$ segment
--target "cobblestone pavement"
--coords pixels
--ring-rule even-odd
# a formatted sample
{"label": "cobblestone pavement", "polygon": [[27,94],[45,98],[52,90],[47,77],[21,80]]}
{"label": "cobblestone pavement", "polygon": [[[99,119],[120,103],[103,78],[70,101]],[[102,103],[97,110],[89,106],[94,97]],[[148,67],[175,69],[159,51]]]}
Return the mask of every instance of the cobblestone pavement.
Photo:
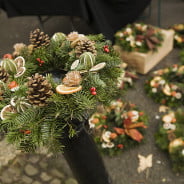
{"label": "cobblestone pavement", "polygon": [[72,178],[72,174],[68,166],[65,162],[65,161],[62,157],[62,155],[52,156],[54,155],[40,154],[26,154],[18,152],[12,145],[8,145],[4,139],[0,143],[1,150],[0,151],[0,184],[77,184],[76,180]]}

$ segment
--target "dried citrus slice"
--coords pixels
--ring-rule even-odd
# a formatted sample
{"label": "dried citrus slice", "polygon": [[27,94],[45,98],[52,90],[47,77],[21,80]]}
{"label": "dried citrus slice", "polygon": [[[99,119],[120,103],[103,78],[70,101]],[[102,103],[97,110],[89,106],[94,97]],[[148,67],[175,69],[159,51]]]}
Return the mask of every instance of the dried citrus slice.
{"label": "dried citrus slice", "polygon": [[92,67],[89,71],[91,72],[95,72],[99,70],[104,68],[106,65],[106,64],[107,63],[103,62],[101,63],[100,63]]}
{"label": "dried citrus slice", "polygon": [[18,68],[17,72],[14,76],[16,77],[14,78],[17,78],[21,76],[25,73],[26,69],[25,67],[20,67],[21,68]]}
{"label": "dried citrus slice", "polygon": [[171,89],[167,83],[162,90],[164,93],[165,94],[168,96],[171,96]]}
{"label": "dried citrus slice", "polygon": [[16,96],[12,98],[10,102],[10,103],[17,111],[18,112],[23,112],[27,109],[31,107],[31,104],[30,104],[26,102],[26,98],[24,97],[18,97]]}
{"label": "dried citrus slice", "polygon": [[2,120],[3,120],[8,118],[10,113],[15,113],[16,112],[15,108],[11,105],[6,105],[1,111],[0,116]]}
{"label": "dried citrus slice", "polygon": [[60,86],[59,84],[56,88],[56,92],[60,94],[71,94],[79,91],[83,88],[82,87],[81,85],[76,87],[69,87],[62,84]]}
{"label": "dried citrus slice", "polygon": [[25,63],[25,59],[21,56],[17,57],[16,57],[14,61],[18,68],[23,67],[24,67]]}
{"label": "dried citrus slice", "polygon": [[72,64],[71,66],[71,70],[72,70],[76,69],[79,64],[80,61],[79,60],[75,60]]}

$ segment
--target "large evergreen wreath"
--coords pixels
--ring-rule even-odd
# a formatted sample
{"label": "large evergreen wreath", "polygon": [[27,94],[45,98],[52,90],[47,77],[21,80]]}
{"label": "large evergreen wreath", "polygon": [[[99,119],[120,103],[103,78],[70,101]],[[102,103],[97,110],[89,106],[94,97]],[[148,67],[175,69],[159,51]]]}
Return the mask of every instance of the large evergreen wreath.
{"label": "large evergreen wreath", "polygon": [[[105,40],[103,35],[84,35],[73,32],[67,35],[63,33],[55,33],[50,40],[48,35],[38,29],[30,32],[30,44],[26,45],[22,43],[18,43],[14,45],[14,52],[11,54],[5,54],[1,62],[0,75],[1,99],[0,103],[1,115],[0,126],[1,130],[5,132],[8,141],[17,145],[19,149],[26,151],[33,151],[40,146],[45,146],[51,151],[59,151],[63,147],[59,140],[63,136],[73,136],[75,133],[75,125],[71,122],[75,121],[82,122],[88,119],[95,110],[97,105],[102,104],[107,104],[111,101],[112,97],[116,95],[117,87],[117,78],[121,76],[122,70],[120,67],[121,61],[114,51],[110,42]],[[69,130],[68,135],[63,135],[63,130],[67,125]]]}
{"label": "large evergreen wreath", "polygon": [[157,144],[160,148],[168,153],[172,161],[173,166],[173,170],[177,172],[177,171],[184,172],[184,126],[184,111],[183,109],[179,109],[175,112],[169,110],[166,114],[165,113],[162,117],[162,121],[160,124],[159,130],[156,134],[156,142]]}

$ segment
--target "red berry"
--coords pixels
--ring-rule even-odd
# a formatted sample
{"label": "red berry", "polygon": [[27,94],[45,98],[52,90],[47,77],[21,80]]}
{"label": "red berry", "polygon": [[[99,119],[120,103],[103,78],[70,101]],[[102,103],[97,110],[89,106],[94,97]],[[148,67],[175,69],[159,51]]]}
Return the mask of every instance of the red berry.
{"label": "red berry", "polygon": [[108,126],[107,125],[103,125],[104,128],[108,128]]}
{"label": "red berry", "polygon": [[36,59],[39,63],[41,60],[40,58],[36,58]]}
{"label": "red berry", "polygon": [[105,52],[109,53],[110,52],[109,47],[110,46],[106,45],[103,47],[104,51]]}
{"label": "red berry", "polygon": [[29,130],[25,130],[24,133],[25,134],[27,135],[31,133],[31,131]]}
{"label": "red berry", "polygon": [[118,144],[117,147],[121,149],[125,146],[122,144]]}
{"label": "red berry", "polygon": [[13,81],[8,84],[8,88],[11,89],[17,87],[18,85],[16,81]]}
{"label": "red berry", "polygon": [[8,53],[9,54],[4,54],[3,58],[4,58],[7,59],[5,58],[9,59],[13,59],[13,56],[12,55]]}
{"label": "red berry", "polygon": [[96,88],[95,87],[91,87],[90,90],[91,92],[96,91]]}
{"label": "red berry", "polygon": [[108,53],[111,51],[107,48],[104,48],[104,51]]}
{"label": "red berry", "polygon": [[96,95],[98,93],[96,91],[92,91],[91,93],[92,95]]}
{"label": "red berry", "polygon": [[2,57],[5,59],[13,59],[13,56],[10,54],[6,54]]}

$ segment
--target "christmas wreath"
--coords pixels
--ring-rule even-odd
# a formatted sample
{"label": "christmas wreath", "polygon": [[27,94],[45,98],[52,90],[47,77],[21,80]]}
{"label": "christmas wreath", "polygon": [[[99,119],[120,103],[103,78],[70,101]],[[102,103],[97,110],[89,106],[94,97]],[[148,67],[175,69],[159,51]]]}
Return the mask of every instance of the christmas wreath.
{"label": "christmas wreath", "polygon": [[[1,130],[5,132],[8,141],[17,145],[20,150],[27,151],[34,151],[41,146],[46,146],[49,151],[60,151],[62,147],[61,140],[62,136],[71,136],[75,135],[78,126],[88,119],[95,110],[97,105],[102,104],[108,104],[117,91],[117,78],[121,75],[122,71],[120,68],[121,61],[114,51],[110,41],[106,41],[102,35],[85,35],[72,32],[67,35],[63,33],[55,33],[51,38],[38,28],[30,33],[30,44],[18,43],[14,45],[14,50],[12,54],[5,54],[2,59],[0,70],[0,91],[1,98],[0,105],[1,115],[0,126]],[[64,135],[63,130],[67,127],[68,135]]]}
{"label": "christmas wreath", "polygon": [[157,144],[160,148],[168,153],[171,159],[173,167],[173,170],[177,172],[180,171],[180,172],[184,172],[184,126],[184,111],[183,109],[179,109],[175,112],[168,110],[168,112],[162,116],[162,121],[160,124],[159,130],[156,134],[156,142]]}
{"label": "christmas wreath", "polygon": [[98,111],[92,115],[89,121],[89,125],[92,131],[92,134],[96,143],[97,143],[99,150],[103,153],[111,156],[120,153],[124,150],[141,143],[144,141],[144,136],[145,128],[147,128],[148,120],[147,116],[141,111],[137,108],[135,104],[124,102],[119,99],[117,100],[113,100],[110,105],[103,108],[100,107]]}
{"label": "christmas wreath", "polygon": [[149,51],[156,51],[159,46],[161,46],[161,44],[163,40],[163,35],[160,29],[158,28],[156,28],[150,25],[147,25],[143,23],[136,23],[132,24],[128,24],[127,26],[120,30],[115,33],[115,44],[119,46],[125,51],[134,51],[141,52],[145,53]]}
{"label": "christmas wreath", "polygon": [[171,30],[172,28],[175,32],[174,39],[174,46],[177,48],[184,48],[184,24],[173,24],[175,25],[171,26]]}
{"label": "christmas wreath", "polygon": [[145,85],[145,89],[148,95],[151,97],[158,103],[164,104],[169,106],[176,107],[180,105],[183,105],[184,101],[184,65],[179,65],[175,64],[172,66],[164,69],[160,69],[158,70],[153,72],[153,76],[148,80],[146,81]]}

